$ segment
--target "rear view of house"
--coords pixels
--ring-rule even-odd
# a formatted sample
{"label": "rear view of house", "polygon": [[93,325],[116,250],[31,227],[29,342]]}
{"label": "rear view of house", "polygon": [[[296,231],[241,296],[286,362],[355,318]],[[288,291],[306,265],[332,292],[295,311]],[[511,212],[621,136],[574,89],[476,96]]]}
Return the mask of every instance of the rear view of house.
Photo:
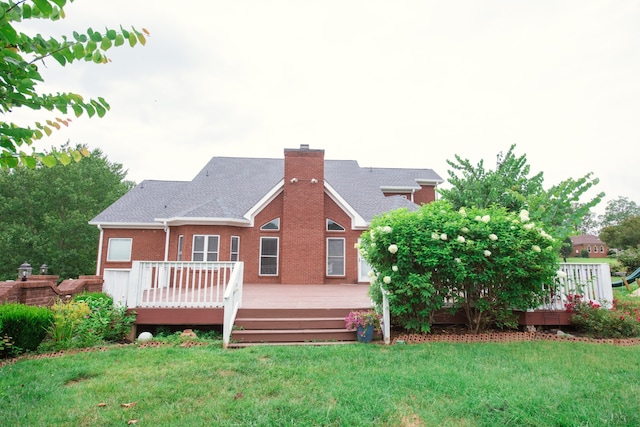
{"label": "rear view of house", "polygon": [[103,275],[106,283],[111,275],[130,269],[133,260],[156,261],[243,261],[245,283],[307,284],[356,283],[368,281],[368,269],[354,246],[375,215],[401,207],[412,209],[435,200],[435,187],[443,181],[432,169],[361,168],[355,160],[325,160],[324,151],[303,145],[298,149],[284,149],[284,159],[213,157],[191,182],[145,180],[91,221],[101,231],[100,236],[97,274]]}

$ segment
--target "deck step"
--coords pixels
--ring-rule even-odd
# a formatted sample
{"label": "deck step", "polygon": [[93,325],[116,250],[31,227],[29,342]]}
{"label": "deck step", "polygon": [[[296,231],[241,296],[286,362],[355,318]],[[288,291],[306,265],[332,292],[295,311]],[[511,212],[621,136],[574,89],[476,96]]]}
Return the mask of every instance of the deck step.
{"label": "deck step", "polygon": [[255,344],[287,344],[291,345],[300,344],[315,345],[356,341],[356,335],[354,331],[350,331],[345,328],[344,319],[351,310],[356,310],[361,308],[315,308],[301,309],[297,308],[279,309],[240,309],[237,316],[230,346],[240,347]]}

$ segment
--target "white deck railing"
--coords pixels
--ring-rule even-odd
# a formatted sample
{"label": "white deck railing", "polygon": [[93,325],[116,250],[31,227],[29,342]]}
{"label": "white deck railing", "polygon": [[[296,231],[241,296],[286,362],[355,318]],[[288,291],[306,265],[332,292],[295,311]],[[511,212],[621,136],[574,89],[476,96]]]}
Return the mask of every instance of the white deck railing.
{"label": "white deck railing", "polygon": [[233,328],[238,310],[242,301],[243,279],[243,263],[236,263],[238,264],[231,274],[227,288],[224,294],[224,313],[223,336],[223,347],[226,349],[230,341]]}
{"label": "white deck railing", "polygon": [[[566,274],[565,278],[559,279],[556,289],[544,298],[543,304],[537,310],[547,310],[562,311],[566,310],[565,303],[568,302],[567,295],[582,295],[582,300],[585,301],[593,300],[599,302],[602,306],[610,308],[613,300],[613,292],[611,284],[610,269],[609,264],[604,263],[598,264],[588,264],[560,263],[560,270]],[[386,344],[390,339],[390,320],[389,303],[387,297],[387,293],[381,287],[383,296],[383,334]]]}
{"label": "white deck railing", "polygon": [[165,308],[222,308],[224,304],[224,296],[231,279],[238,280],[238,270],[240,270],[240,289],[242,285],[242,263],[232,262],[169,262],[133,261],[129,280],[127,306],[131,308],[140,307]]}

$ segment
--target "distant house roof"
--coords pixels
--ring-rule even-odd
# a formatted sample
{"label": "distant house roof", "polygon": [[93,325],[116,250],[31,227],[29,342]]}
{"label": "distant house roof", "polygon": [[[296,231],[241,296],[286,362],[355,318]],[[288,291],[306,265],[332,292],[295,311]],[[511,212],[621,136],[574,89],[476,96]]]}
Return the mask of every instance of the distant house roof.
{"label": "distant house roof", "polygon": [[571,238],[572,243],[574,246],[579,245],[591,244],[604,245],[604,241],[603,243],[598,236],[587,234],[581,234],[583,235],[573,236]]}
{"label": "distant house roof", "polygon": [[[250,224],[250,214],[266,195],[277,195],[283,186],[284,170],[284,159],[213,157],[192,181],[144,181],[89,222],[94,225],[131,227],[158,226],[165,221],[180,219],[184,222],[195,223],[201,222]],[[338,198],[352,214],[368,222],[377,214],[401,207],[416,208],[415,204],[401,196],[385,197],[381,189],[385,187],[420,189],[420,183],[439,184],[443,179],[430,169],[361,168],[356,161],[325,160],[325,180],[328,191]]]}

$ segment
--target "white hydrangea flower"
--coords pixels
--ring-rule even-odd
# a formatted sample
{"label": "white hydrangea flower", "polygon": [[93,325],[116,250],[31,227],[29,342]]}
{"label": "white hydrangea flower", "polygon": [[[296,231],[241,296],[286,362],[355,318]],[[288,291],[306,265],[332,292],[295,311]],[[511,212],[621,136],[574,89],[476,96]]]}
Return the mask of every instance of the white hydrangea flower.
{"label": "white hydrangea flower", "polygon": [[465,242],[465,238],[464,237],[459,235],[457,238],[457,241],[461,243],[464,243]]}
{"label": "white hydrangea flower", "polygon": [[383,282],[386,284],[390,284],[391,282],[391,278],[390,276],[386,276],[383,278]]}
{"label": "white hydrangea flower", "polygon": [[396,272],[398,271],[398,267],[395,265],[392,266],[392,271]]}
{"label": "white hydrangea flower", "polygon": [[494,234],[491,234],[488,236],[490,240],[495,241],[499,240],[498,239],[498,236]]}
{"label": "white hydrangea flower", "polygon": [[372,247],[370,248],[375,248],[376,247],[376,243],[374,242],[372,242],[370,246]]}
{"label": "white hydrangea flower", "polygon": [[433,232],[431,236],[433,240],[439,240],[440,238],[439,234],[435,232]]}
{"label": "white hydrangea flower", "polygon": [[461,207],[459,210],[459,214],[464,217],[466,217],[467,216],[466,211],[464,207]]}
{"label": "white hydrangea flower", "polygon": [[484,250],[483,253],[485,257],[487,257],[491,256],[491,251],[487,250]]}
{"label": "white hydrangea flower", "polygon": [[397,253],[398,249],[398,246],[395,244],[393,244],[388,247],[388,251],[392,254],[393,254]]}
{"label": "white hydrangea flower", "polygon": [[469,233],[470,230],[466,227],[464,227],[460,230],[465,233]]}
{"label": "white hydrangea flower", "polygon": [[541,248],[537,245],[533,245],[532,248],[533,251],[537,252],[541,252]]}
{"label": "white hydrangea flower", "polygon": [[461,259],[460,258],[456,258],[454,259],[456,263],[461,263]]}
{"label": "white hydrangea flower", "polygon": [[370,237],[372,241],[375,241],[375,234],[374,230],[370,230]]}
{"label": "white hydrangea flower", "polygon": [[357,242],[355,243],[354,244],[354,248],[356,249],[360,249],[360,244],[361,243]]}
{"label": "white hydrangea flower", "polygon": [[447,234],[443,233],[440,235],[440,239],[444,241],[446,241],[448,238]]}
{"label": "white hydrangea flower", "polygon": [[481,220],[482,222],[487,223],[490,221],[490,216],[488,215],[486,215],[481,218]]}
{"label": "white hydrangea flower", "polygon": [[374,278],[376,274],[373,270],[371,270],[368,272],[368,276],[371,278]]}
{"label": "white hydrangea flower", "polygon": [[388,234],[392,232],[393,231],[392,227],[388,226],[384,226],[382,230],[384,233]]}
{"label": "white hydrangea flower", "polygon": [[523,227],[528,230],[534,229],[535,225],[532,221],[532,223],[525,224]]}
{"label": "white hydrangea flower", "polygon": [[482,219],[479,215],[474,218],[474,219],[479,222],[483,220]]}
{"label": "white hydrangea flower", "polygon": [[527,210],[521,210],[520,215],[520,219],[522,222],[526,222],[530,220],[529,213]]}
{"label": "white hydrangea flower", "polygon": [[558,270],[556,273],[557,277],[561,279],[565,278],[567,277],[567,273],[561,270]]}

